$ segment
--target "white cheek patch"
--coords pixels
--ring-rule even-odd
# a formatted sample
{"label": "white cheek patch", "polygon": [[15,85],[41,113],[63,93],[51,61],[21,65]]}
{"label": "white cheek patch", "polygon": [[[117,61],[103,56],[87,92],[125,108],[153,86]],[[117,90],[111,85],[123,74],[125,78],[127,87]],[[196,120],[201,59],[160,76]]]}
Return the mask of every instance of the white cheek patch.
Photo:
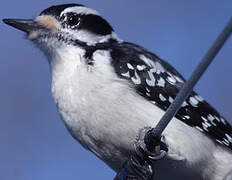
{"label": "white cheek patch", "polygon": [[66,13],[71,12],[84,15],[96,15],[100,16],[100,14],[96,11],[92,9],[85,7],[76,6],[74,7],[66,8],[61,14],[61,16]]}
{"label": "white cheek patch", "polygon": [[40,15],[42,16],[38,16],[35,20],[37,22],[42,26],[48,29],[56,30],[60,28],[61,28],[61,26],[59,22],[55,19],[56,18],[48,15]]}

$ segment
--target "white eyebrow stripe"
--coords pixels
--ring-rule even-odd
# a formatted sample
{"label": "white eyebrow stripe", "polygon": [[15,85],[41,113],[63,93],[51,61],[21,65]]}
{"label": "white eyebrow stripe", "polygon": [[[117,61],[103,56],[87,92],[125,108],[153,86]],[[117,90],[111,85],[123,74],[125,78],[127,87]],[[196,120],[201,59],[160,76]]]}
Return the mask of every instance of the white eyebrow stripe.
{"label": "white eyebrow stripe", "polygon": [[100,14],[96,11],[92,9],[85,7],[80,6],[76,6],[74,7],[70,7],[65,9],[61,14],[62,16],[64,13],[73,12],[78,14],[87,15],[96,15],[100,16]]}

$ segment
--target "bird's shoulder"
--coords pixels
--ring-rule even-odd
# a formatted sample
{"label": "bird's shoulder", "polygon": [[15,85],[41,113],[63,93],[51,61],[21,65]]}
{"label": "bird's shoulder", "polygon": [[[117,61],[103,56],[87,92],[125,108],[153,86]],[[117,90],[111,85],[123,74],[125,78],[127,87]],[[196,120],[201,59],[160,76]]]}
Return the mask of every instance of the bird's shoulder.
{"label": "bird's shoulder", "polygon": [[[133,86],[138,94],[142,96],[149,101],[160,108],[166,111],[184,84],[185,80],[178,71],[165,61],[158,57],[158,56],[139,46],[128,42],[124,42],[116,45],[111,48],[112,64],[116,73],[120,78],[128,80]],[[232,126],[208,103],[200,96],[196,92],[192,91],[176,115],[176,118],[204,133],[216,142],[232,149]]]}

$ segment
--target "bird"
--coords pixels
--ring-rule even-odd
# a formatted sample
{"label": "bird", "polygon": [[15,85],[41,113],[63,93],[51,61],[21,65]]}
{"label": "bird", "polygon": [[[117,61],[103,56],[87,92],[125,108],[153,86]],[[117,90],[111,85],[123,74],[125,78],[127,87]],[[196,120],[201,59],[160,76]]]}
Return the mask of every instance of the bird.
{"label": "bird", "polygon": [[[82,146],[93,153],[116,172],[120,171],[133,150],[132,145],[137,135],[142,128],[155,126],[173,101],[185,82],[184,77],[173,67],[160,57],[140,46],[132,43],[126,42],[119,38],[110,24],[95,10],[80,4],[63,4],[52,6],[43,10],[35,19],[3,19],[3,22],[25,32],[28,38],[38,46],[46,55],[51,73],[51,92],[62,120],[70,133]],[[208,103],[196,92],[192,91],[162,135],[162,139],[168,147],[168,153],[166,159],[161,161],[156,174],[159,179],[165,179],[166,169],[172,170],[184,179],[182,173],[186,172],[196,175],[195,179],[220,180],[228,174],[232,167],[232,126]]]}

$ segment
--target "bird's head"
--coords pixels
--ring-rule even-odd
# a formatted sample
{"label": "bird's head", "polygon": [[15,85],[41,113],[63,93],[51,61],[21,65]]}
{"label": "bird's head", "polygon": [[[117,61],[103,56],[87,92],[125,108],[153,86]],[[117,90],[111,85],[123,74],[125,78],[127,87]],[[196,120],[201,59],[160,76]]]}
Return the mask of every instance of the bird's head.
{"label": "bird's head", "polygon": [[28,38],[32,40],[41,47],[44,51],[52,51],[59,47],[70,45],[74,45],[78,46],[80,44],[93,45],[97,43],[103,43],[108,41],[111,39],[117,40],[118,39],[112,28],[105,19],[102,18],[97,11],[78,4],[65,4],[63,5],[52,6],[42,11],[39,16],[34,19],[30,20],[18,19],[3,19],[4,23],[14,27],[27,33]]}

